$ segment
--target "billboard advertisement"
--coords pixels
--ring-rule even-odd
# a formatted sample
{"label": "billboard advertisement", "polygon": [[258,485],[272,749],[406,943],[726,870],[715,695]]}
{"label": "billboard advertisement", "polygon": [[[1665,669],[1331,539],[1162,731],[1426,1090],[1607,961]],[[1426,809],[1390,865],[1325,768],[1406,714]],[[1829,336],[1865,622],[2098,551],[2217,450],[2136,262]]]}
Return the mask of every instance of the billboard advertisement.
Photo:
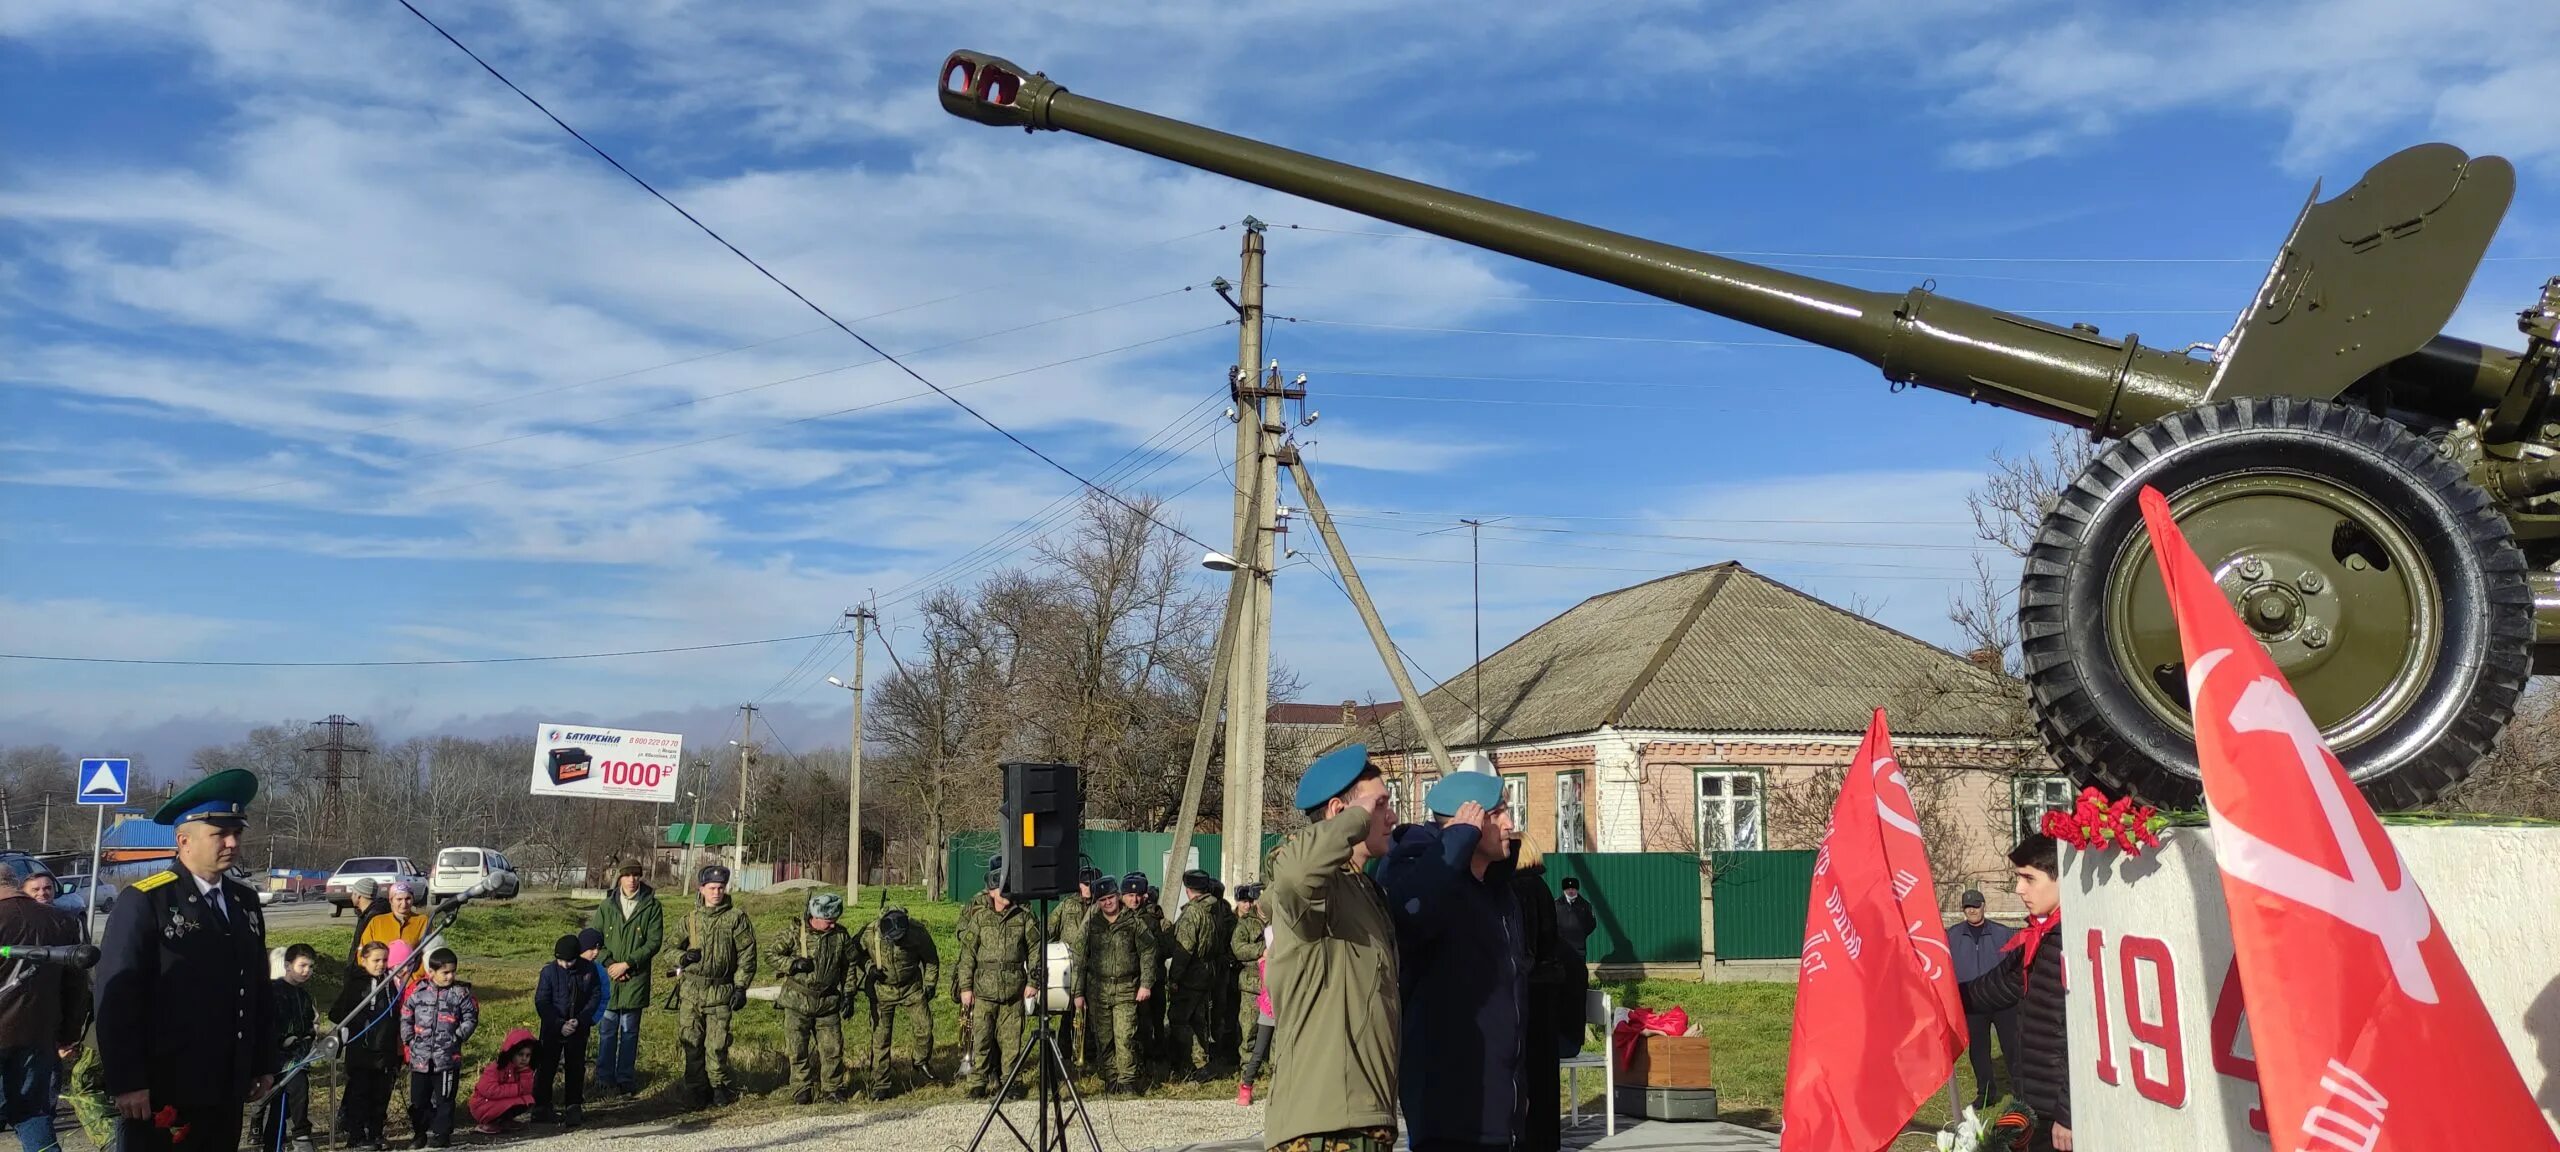
{"label": "billboard advertisement", "polygon": [[531,794],[658,803],[675,801],[682,743],[681,735],[547,723],[538,728],[531,777]]}

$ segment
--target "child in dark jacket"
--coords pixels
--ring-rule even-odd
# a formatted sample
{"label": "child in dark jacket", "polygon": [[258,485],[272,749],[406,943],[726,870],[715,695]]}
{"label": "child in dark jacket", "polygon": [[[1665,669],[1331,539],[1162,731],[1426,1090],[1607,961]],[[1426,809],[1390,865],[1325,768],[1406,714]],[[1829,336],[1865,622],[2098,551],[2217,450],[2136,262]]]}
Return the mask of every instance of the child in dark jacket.
{"label": "child in dark jacket", "polygon": [[533,1065],[537,1044],[533,1032],[519,1027],[508,1032],[498,1058],[484,1068],[476,1083],[468,1108],[477,1132],[486,1135],[496,1135],[519,1123],[534,1106],[535,1087]]}
{"label": "child in dark jacket", "polygon": [[[310,1053],[315,1015],[313,999],[307,986],[318,961],[316,949],[306,943],[297,943],[283,949],[282,974],[270,980],[270,1018],[277,1022],[284,1064],[291,1065]],[[308,1150],[312,1145],[308,1077],[298,1076],[269,1098],[259,1111],[256,1131],[259,1144],[270,1148],[281,1147],[288,1135],[297,1149]]]}
{"label": "child in dark jacket", "polygon": [[1967,1013],[2019,1009],[2020,1044],[2011,1063],[2017,1098],[2037,1115],[2029,1146],[2037,1152],[2072,1150],[2063,942],[2059,920],[2058,841],[2040,833],[2021,842],[2009,855],[2015,876],[2014,889],[2029,911],[2027,928],[2013,936],[2003,950],[2001,962],[1986,973],[1959,986]]}
{"label": "child in dark jacket", "polygon": [[402,1005],[401,1016],[410,1072],[411,1149],[449,1146],[458,1087],[460,1054],[477,1025],[477,1003],[470,985],[457,979],[458,960],[452,950],[439,948],[427,959],[428,983],[413,988]]}
{"label": "child in dark jacket", "polygon": [[[590,1025],[603,994],[600,975],[584,954],[580,937],[566,934],[555,941],[554,960],[542,969],[537,979],[535,1006],[541,1029],[533,1060],[533,1119],[538,1122],[558,1122],[570,1129],[582,1123],[586,1043]],[[554,1112],[554,1075],[564,1080],[557,1098],[560,1110]]]}
{"label": "child in dark jacket", "polygon": [[375,995],[375,982],[382,979],[388,970],[387,945],[377,942],[364,945],[358,952],[358,967],[342,985],[329,1013],[332,1021],[345,1021],[348,1034],[342,1053],[346,1083],[341,1098],[338,1128],[348,1148],[378,1151],[387,1147],[383,1137],[388,1108],[401,1058],[402,1033],[397,986],[384,987]]}

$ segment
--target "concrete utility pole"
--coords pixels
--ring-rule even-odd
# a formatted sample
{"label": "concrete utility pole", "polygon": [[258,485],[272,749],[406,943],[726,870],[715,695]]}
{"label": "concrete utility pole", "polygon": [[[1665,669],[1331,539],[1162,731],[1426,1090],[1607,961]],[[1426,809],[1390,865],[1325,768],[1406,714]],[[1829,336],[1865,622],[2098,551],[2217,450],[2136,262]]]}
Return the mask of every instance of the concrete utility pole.
{"label": "concrete utility pole", "polygon": [[752,737],[754,718],[758,708],[753,703],[741,704],[743,722],[739,766],[739,797],[733,829],[734,883],[743,880],[747,859],[747,846],[744,826],[748,811],[748,803],[754,748]]}
{"label": "concrete utility pole", "polygon": [[[1247,595],[1248,571],[1240,566],[1234,570],[1210,665],[1210,674],[1199,715],[1179,809],[1172,827],[1172,840],[1166,860],[1164,886],[1171,891],[1178,883],[1182,864],[1188,857],[1205,781],[1206,769],[1222,711],[1227,701],[1230,665]],[[1227,871],[1232,857],[1221,852],[1221,873],[1234,878],[1250,874]]]}
{"label": "concrete utility pole", "polygon": [[[1223,790],[1221,875],[1232,885],[1257,878],[1260,853],[1260,781],[1265,757],[1270,568],[1264,547],[1273,513],[1275,478],[1268,419],[1262,402],[1265,240],[1263,223],[1249,217],[1244,222],[1238,295],[1232,302],[1239,314],[1239,352],[1230,380],[1237,426],[1233,551],[1228,553],[1237,567],[1229,594],[1235,634],[1227,643],[1225,773]],[[1168,864],[1167,872],[1177,878],[1188,857],[1185,844]]]}
{"label": "concrete utility pole", "polygon": [[1300,493],[1341,577],[1402,700],[1405,715],[1409,715],[1443,776],[1454,771],[1453,763],[1432,718],[1423,708],[1407,672],[1324,505],[1304,462],[1291,448],[1287,461]]}
{"label": "concrete utility pole", "polygon": [[876,618],[869,608],[846,610],[844,617],[854,622],[855,649],[853,681],[849,684],[832,676],[828,677],[829,682],[852,693],[849,769],[848,858],[845,899],[848,907],[859,906],[862,768],[862,711],[867,643],[867,624]]}

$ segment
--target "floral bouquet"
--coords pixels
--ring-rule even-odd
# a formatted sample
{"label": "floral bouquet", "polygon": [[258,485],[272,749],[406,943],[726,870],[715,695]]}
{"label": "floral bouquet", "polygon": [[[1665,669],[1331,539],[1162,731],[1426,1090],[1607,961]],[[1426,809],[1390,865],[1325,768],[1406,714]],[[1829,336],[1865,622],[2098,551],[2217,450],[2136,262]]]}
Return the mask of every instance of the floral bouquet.
{"label": "floral bouquet", "polygon": [[2113,847],[2137,856],[2145,846],[2158,847],[2157,833],[2168,825],[2168,819],[2151,806],[2134,804],[2130,796],[2111,801],[2095,787],[2085,787],[2070,811],[2049,811],[2044,814],[2041,831],[2083,850]]}
{"label": "floral bouquet", "polygon": [[1987,1116],[1969,1106],[1965,1107],[1955,1127],[1938,1132],[1936,1146],[1939,1152],[2025,1152],[2029,1147],[2035,1119],[2033,1110],[2013,1099],[2006,1099]]}

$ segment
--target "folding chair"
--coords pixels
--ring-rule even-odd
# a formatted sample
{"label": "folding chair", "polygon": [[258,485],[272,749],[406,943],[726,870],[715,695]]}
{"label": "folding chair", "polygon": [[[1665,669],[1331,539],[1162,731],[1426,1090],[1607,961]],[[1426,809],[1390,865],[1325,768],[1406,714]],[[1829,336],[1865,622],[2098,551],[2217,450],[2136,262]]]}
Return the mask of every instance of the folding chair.
{"label": "folding chair", "polygon": [[1602,1072],[1604,1089],[1602,1104],[1606,1134],[1614,1137],[1616,1111],[1614,1053],[1612,1038],[1614,1006],[1608,992],[1590,989],[1586,992],[1585,1024],[1599,1031],[1600,1049],[1597,1054],[1578,1055],[1559,1063],[1568,1076],[1568,1097],[1571,1104],[1571,1125],[1577,1127],[1583,1122],[1579,1110],[1578,1072],[1584,1069],[1596,1068]]}

